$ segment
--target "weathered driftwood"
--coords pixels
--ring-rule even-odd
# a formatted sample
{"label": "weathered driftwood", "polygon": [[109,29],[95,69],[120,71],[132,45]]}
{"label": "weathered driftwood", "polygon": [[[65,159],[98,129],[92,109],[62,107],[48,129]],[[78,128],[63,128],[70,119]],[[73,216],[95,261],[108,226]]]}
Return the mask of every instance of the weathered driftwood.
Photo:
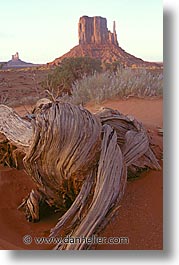
{"label": "weathered driftwood", "polygon": [[[117,140],[118,144],[122,150],[125,157],[125,161],[127,162],[127,152],[136,152],[135,158],[128,164],[128,170],[133,169],[131,168],[142,169],[149,168],[159,170],[160,166],[154,154],[151,149],[152,142],[148,135],[146,130],[143,126],[141,122],[137,121],[133,116],[126,116],[122,114],[118,111],[107,108],[105,108],[95,114],[100,118],[102,124],[107,124],[111,126],[115,130],[117,134]],[[131,145],[136,146],[136,151],[135,148],[131,148]]]}
{"label": "weathered driftwood", "polygon": [[[55,207],[64,213],[56,225],[51,231],[51,236],[58,236],[70,232],[71,237],[84,237],[88,238],[97,233],[110,218],[117,208],[119,200],[122,198],[127,180],[127,172],[135,172],[140,169],[148,168],[159,169],[160,167],[155,156],[150,147],[150,140],[144,127],[134,118],[125,116],[116,111],[109,109],[104,109],[95,114],[92,114],[84,108],[67,103],[59,102],[45,102],[45,104],[38,104],[33,113],[31,122],[25,121],[18,116],[13,110],[5,106],[0,105],[1,120],[0,121],[0,130],[6,137],[10,143],[12,142],[20,150],[24,152],[24,165],[27,172],[32,178],[36,184],[37,189],[32,191],[29,196],[25,199],[20,207],[25,208],[27,220],[35,222],[39,220],[40,206],[44,203]],[[87,249],[89,246],[82,242],[77,244],[62,244],[57,245],[56,249]]]}
{"label": "weathered driftwood", "polygon": [[20,118],[18,114],[16,114],[14,110],[4,105],[0,105],[0,132],[4,134],[9,141],[11,142],[21,150],[25,152],[31,143],[32,133],[32,128],[31,123],[27,122],[27,121]]}

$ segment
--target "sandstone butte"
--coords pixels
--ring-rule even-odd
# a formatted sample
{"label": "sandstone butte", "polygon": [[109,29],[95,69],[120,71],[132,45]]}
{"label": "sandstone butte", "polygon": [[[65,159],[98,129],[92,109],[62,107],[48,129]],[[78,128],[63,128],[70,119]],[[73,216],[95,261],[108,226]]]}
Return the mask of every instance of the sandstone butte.
{"label": "sandstone butte", "polygon": [[113,32],[109,31],[107,27],[107,19],[99,16],[90,17],[86,16],[82,16],[79,20],[78,27],[78,34],[79,44],[71,49],[70,51],[48,64],[51,65],[59,65],[64,58],[79,57],[84,57],[86,56],[101,60],[102,63],[112,63],[116,61],[120,63],[125,66],[140,67],[153,67],[160,68],[161,64],[156,63],[152,62],[147,62],[128,53],[123,49],[119,45],[117,38],[115,20],[113,23]]}

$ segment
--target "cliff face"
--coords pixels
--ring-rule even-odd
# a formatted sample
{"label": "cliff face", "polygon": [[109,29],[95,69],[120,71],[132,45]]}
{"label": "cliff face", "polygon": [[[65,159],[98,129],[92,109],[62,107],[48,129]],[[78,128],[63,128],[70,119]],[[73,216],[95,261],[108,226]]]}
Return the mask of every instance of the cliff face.
{"label": "cliff face", "polygon": [[110,32],[107,27],[107,22],[106,18],[103,18],[99,16],[92,17],[84,16],[82,17],[81,17],[79,21],[78,28],[79,44],[111,44],[118,45],[117,36],[115,28],[115,23],[114,21],[113,28],[113,33]]}
{"label": "cliff face", "polygon": [[62,56],[54,60],[53,62],[49,63],[49,65],[56,65],[60,64],[63,59],[73,57],[81,57],[88,56],[92,58],[99,59],[104,63],[112,63],[116,61],[120,62],[123,66],[146,67],[157,67],[159,66],[155,63],[146,62],[141,59],[134,56],[126,52],[120,47],[118,43],[116,31],[115,22],[113,24],[113,32],[110,32],[107,27],[107,22],[106,18],[103,18],[99,16],[92,17],[84,16],[79,19],[78,28],[79,45],[78,45],[73,48],[68,52]]}

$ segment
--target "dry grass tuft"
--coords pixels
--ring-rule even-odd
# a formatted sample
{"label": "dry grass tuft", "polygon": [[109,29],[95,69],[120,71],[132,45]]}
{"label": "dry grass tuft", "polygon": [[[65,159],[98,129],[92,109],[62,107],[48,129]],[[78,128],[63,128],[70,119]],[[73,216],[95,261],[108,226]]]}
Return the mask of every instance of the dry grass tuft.
{"label": "dry grass tuft", "polygon": [[150,71],[146,69],[136,69],[127,68],[123,69],[120,69],[115,73],[106,72],[102,73],[95,73],[91,76],[86,76],[81,80],[76,81],[72,88],[71,96],[67,95],[62,95],[62,100],[70,102],[74,104],[84,104],[90,101],[94,101],[95,103],[99,103],[107,99],[113,98],[117,96],[120,98],[139,97],[139,98],[150,97],[157,97],[162,96],[163,90],[163,73],[158,71]]}

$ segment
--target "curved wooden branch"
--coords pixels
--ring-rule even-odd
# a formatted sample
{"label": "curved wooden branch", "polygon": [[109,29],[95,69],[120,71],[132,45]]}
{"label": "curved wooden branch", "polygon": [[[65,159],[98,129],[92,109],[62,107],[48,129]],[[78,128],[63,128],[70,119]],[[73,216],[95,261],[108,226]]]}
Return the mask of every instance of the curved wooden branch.
{"label": "curved wooden branch", "polygon": [[[117,134],[117,141],[123,152],[126,157],[126,163],[128,159],[126,155],[128,149],[129,153],[132,146],[136,145],[136,149],[134,155],[133,154],[134,159],[128,163],[128,170],[135,168],[140,170],[141,169],[149,168],[157,170],[160,170],[161,168],[151,148],[152,142],[148,136],[147,132],[141,122],[137,121],[133,116],[126,116],[120,113],[119,111],[108,108],[104,108],[95,114],[95,115],[100,118],[102,124],[107,124],[111,126],[115,130]],[[140,150],[138,149],[140,145]]]}

